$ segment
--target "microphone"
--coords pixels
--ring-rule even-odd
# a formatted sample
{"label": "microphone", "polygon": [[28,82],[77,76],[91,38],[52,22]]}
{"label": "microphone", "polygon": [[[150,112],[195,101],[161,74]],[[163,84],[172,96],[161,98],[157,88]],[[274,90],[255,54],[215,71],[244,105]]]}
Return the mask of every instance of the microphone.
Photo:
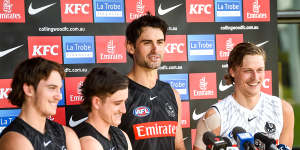
{"label": "microphone", "polygon": [[237,143],[238,146],[240,150],[255,150],[254,141],[254,140],[253,136],[249,133],[246,132],[243,128],[239,127],[235,127],[234,129],[233,127],[232,133],[234,138]]}
{"label": "microphone", "polygon": [[223,139],[227,144],[227,146],[232,146],[232,143],[230,139],[226,137],[222,137]]}
{"label": "microphone", "polygon": [[239,148],[237,147],[232,146],[232,143],[230,139],[226,137],[222,137],[223,139],[227,144],[226,150],[239,150]]}
{"label": "microphone", "polygon": [[290,150],[290,149],[287,145],[283,144],[278,144],[280,145],[277,145],[278,150]]}
{"label": "microphone", "polygon": [[255,146],[260,150],[278,150],[278,148],[276,146],[276,140],[269,137],[260,132],[256,133],[254,136],[255,142]]}
{"label": "microphone", "polygon": [[227,144],[222,138],[223,137],[217,136],[213,133],[208,131],[204,133],[203,137],[203,141],[206,146],[206,149],[209,150],[226,150]]}

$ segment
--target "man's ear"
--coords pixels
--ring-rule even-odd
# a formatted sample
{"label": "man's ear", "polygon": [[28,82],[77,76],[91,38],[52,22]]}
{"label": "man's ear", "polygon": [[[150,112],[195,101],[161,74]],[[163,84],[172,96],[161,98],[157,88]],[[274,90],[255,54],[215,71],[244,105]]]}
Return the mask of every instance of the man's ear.
{"label": "man's ear", "polygon": [[26,96],[33,96],[35,91],[34,87],[32,86],[34,85],[29,85],[26,83],[24,83],[23,86],[23,90]]}
{"label": "man's ear", "polygon": [[126,41],[126,48],[128,53],[132,55],[135,53],[135,48],[133,44],[134,43],[132,43],[128,41]]}
{"label": "man's ear", "polygon": [[230,68],[229,71],[230,76],[234,78],[235,76],[234,69],[232,68]]}
{"label": "man's ear", "polygon": [[99,109],[101,104],[102,104],[101,101],[101,99],[97,96],[93,96],[91,100],[92,107],[94,107],[97,111]]}

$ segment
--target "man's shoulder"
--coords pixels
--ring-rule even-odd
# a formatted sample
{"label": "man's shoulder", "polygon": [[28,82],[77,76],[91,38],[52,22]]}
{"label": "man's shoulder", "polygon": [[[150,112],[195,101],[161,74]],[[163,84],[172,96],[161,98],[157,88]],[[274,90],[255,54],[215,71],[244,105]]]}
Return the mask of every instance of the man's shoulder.
{"label": "man's shoulder", "polygon": [[33,149],[33,147],[30,141],[23,135],[17,132],[13,131],[9,131],[2,136],[0,140],[0,147],[2,150],[11,149]]}

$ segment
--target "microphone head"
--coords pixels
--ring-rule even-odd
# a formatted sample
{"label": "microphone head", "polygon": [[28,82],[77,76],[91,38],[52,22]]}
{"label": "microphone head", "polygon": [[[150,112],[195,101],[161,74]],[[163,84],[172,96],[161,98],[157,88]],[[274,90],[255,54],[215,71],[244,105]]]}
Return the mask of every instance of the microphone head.
{"label": "microphone head", "polygon": [[204,144],[209,145],[215,144],[213,142],[215,137],[217,136],[213,133],[208,131],[206,132],[205,132],[202,139],[204,143]]}
{"label": "microphone head", "polygon": [[268,136],[261,132],[257,132],[259,133],[255,133],[254,138],[255,140],[259,140],[269,146],[269,145],[273,144],[276,145],[276,140],[272,138],[268,137]]}
{"label": "microphone head", "polygon": [[237,135],[240,133],[246,133],[246,130],[241,127],[236,126],[238,127],[233,128],[232,133],[235,140],[237,141]]}
{"label": "microphone head", "polygon": [[287,145],[281,144],[280,144],[277,146],[278,150],[290,150],[290,149]]}
{"label": "microphone head", "polygon": [[227,144],[227,146],[232,146],[232,143],[230,139],[226,137],[222,137],[223,139]]}

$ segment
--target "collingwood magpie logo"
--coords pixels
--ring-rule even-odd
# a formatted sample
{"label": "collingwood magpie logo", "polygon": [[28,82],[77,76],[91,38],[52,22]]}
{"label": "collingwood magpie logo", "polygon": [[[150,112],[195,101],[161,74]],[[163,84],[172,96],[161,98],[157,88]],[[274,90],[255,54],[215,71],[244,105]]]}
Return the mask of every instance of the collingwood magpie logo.
{"label": "collingwood magpie logo", "polygon": [[168,116],[173,117],[175,117],[175,111],[174,107],[170,104],[169,103],[165,103],[165,110],[167,111],[168,115]]}
{"label": "collingwood magpie logo", "polygon": [[275,124],[274,124],[270,122],[266,122],[265,127],[266,128],[264,128],[267,133],[270,134],[275,133],[276,132],[276,128]]}

